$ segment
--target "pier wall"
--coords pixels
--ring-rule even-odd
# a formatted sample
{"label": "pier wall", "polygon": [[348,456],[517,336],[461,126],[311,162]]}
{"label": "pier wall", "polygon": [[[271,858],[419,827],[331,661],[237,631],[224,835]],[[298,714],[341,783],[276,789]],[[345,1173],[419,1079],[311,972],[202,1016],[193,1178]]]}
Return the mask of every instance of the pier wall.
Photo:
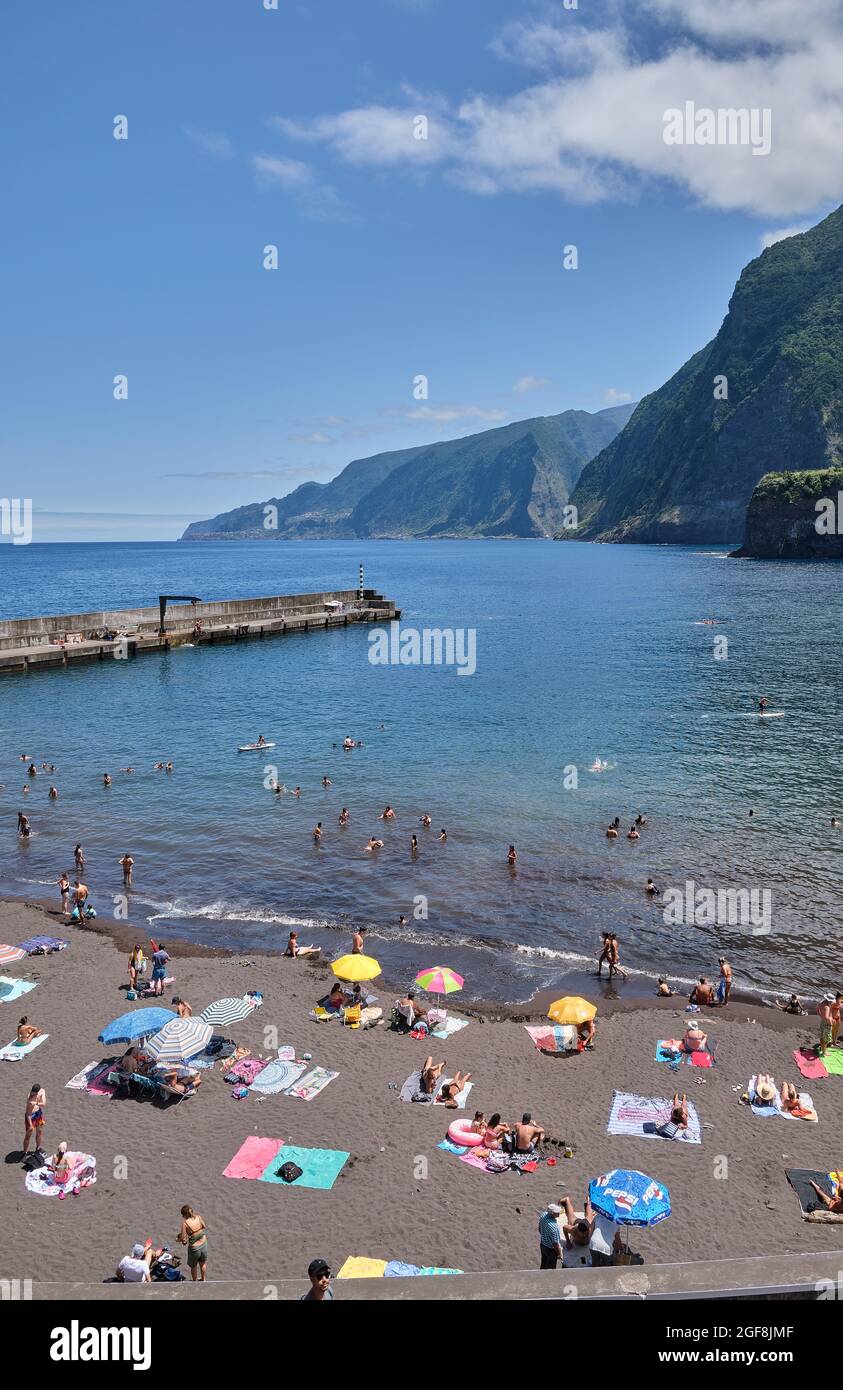
{"label": "pier wall", "polygon": [[[359,623],[387,622],[401,617],[394,603],[372,589],[364,589],[362,599],[356,589],[167,605],[163,634],[159,633],[160,611],[158,606],[0,620],[0,674],[26,673],[30,670],[110,657],[125,658],[190,642],[200,646]],[[117,633],[116,639],[102,637],[104,631]]]}

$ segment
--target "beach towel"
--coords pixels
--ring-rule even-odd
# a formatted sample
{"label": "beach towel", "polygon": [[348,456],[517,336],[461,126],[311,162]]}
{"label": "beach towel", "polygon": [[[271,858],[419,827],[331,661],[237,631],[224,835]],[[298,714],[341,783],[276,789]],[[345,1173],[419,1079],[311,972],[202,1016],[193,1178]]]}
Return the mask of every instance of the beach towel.
{"label": "beach towel", "polygon": [[787,1180],[793,1188],[799,1201],[802,1219],[808,1222],[820,1224],[843,1224],[843,1213],[833,1213],[824,1208],[816,1193],[810,1185],[811,1180],[815,1181],[820,1188],[830,1196],[834,1196],[835,1184],[839,1177],[837,1173],[822,1172],[818,1170],[785,1169]]}
{"label": "beach towel", "polygon": [[813,1049],[802,1048],[794,1051],[793,1055],[797,1066],[802,1075],[809,1079],[818,1079],[825,1078],[830,1074],[822,1059],[818,1057]]}
{"label": "beach towel", "polygon": [[449,1017],[442,1023],[437,1025],[432,1031],[432,1035],[438,1039],[443,1040],[447,1039],[468,1026],[470,1020]]}
{"label": "beach towel", "polygon": [[[401,1088],[399,1095],[401,1101],[413,1102],[413,1097],[420,1092],[421,1082],[421,1072],[417,1070],[409,1076]],[[455,1097],[458,1109],[465,1109],[468,1095],[475,1083],[469,1082],[465,1088]],[[433,1097],[439,1094],[443,1086],[454,1078],[442,1078]],[[434,1104],[430,1100],[427,1104]]]}
{"label": "beach towel", "polygon": [[337,1278],[360,1278],[383,1277],[387,1268],[387,1261],[364,1257],[357,1257],[349,1256],[338,1271]]}
{"label": "beach towel", "polygon": [[395,1260],[387,1262],[384,1272],[384,1277],[414,1277],[419,1275],[422,1268],[406,1262]]}
{"label": "beach towel", "polygon": [[675,1069],[682,1065],[687,1065],[704,1068],[709,1068],[715,1065],[715,1045],[713,1041],[709,1040],[706,1051],[685,1052],[681,1046],[681,1039],[662,1039],[657,1041],[656,1046],[655,1061],[660,1062],[667,1062]]}
{"label": "beach towel", "polygon": [[85,1089],[88,1094],[100,1096],[111,1096],[114,1092],[114,1085],[108,1082],[107,1078],[110,1072],[116,1067],[117,1058],[112,1058],[98,1064],[90,1074]]}
{"label": "beach towel", "polygon": [[538,1050],[550,1054],[559,1054],[576,1051],[577,1043],[577,1029],[572,1025],[542,1025],[536,1026],[524,1025]]}
{"label": "beach towel", "polygon": [[[791,1120],[804,1122],[808,1117],[791,1115],[782,1108],[780,1095],[777,1088],[774,1102],[767,1105],[759,1105],[756,1101],[756,1090],[757,1076],[753,1075],[747,1088],[750,1098],[750,1105],[753,1113],[760,1117],[775,1115]],[[810,1110],[814,1109],[813,1100],[807,1092],[798,1092],[798,1101],[804,1108]],[[816,1118],[808,1122],[817,1122]]]}
{"label": "beach towel", "polygon": [[300,1079],[307,1069],[307,1064],[275,1057],[259,1072],[250,1089],[254,1092],[265,1094],[276,1094],[284,1092]]}
{"label": "beach towel", "polygon": [[36,988],[36,982],[13,979],[9,977],[0,977],[0,1002],[12,1002],[27,993]]}
{"label": "beach towel", "polygon": [[92,1073],[102,1064],[93,1061],[72,1077],[65,1085],[65,1089],[85,1090]]}
{"label": "beach towel", "polygon": [[[665,1098],[648,1097],[614,1091],[607,1130],[609,1134],[624,1134],[638,1137],[661,1139],[665,1137],[656,1133],[656,1127],[670,1120],[671,1102]],[[688,1129],[679,1131],[671,1142],[701,1143],[701,1127],[697,1112],[693,1104],[688,1102]]]}
{"label": "beach towel", "polygon": [[26,941],[19,943],[19,947],[30,955],[47,954],[62,950],[69,946],[69,941],[45,935],[39,935],[31,938]]}
{"label": "beach towel", "polygon": [[437,1145],[438,1148],[460,1157],[467,1152],[467,1146],[461,1146],[454,1143],[446,1138]]}
{"label": "beach towel", "polygon": [[[302,1148],[284,1144],[260,1175],[260,1180],[284,1186],[325,1190],[330,1190],[349,1157],[349,1152],[324,1149]],[[282,1165],[291,1161],[303,1170],[301,1174],[293,1183],[286,1183],[276,1172]]]}
{"label": "beach towel", "polygon": [[25,1185],[27,1190],[38,1195],[56,1196],[89,1186],[96,1182],[96,1158],[91,1155],[68,1151],[67,1157],[71,1165],[66,1183],[57,1183],[51,1170],[47,1166],[25,1173]]}
{"label": "beach towel", "polygon": [[248,1136],[223,1172],[223,1176],[236,1179],[260,1179],[268,1165],[275,1160],[283,1144],[284,1140]]}
{"label": "beach towel", "polygon": [[480,1152],[476,1148],[469,1148],[461,1157],[460,1161],[474,1168],[484,1172],[489,1172],[487,1165],[489,1154],[485,1149]]}
{"label": "beach towel", "polygon": [[433,1267],[422,1267],[419,1272],[419,1276],[459,1275],[465,1272],[461,1269],[455,1268]]}
{"label": "beach towel", "polygon": [[287,1094],[306,1101],[310,1101],[321,1093],[330,1082],[338,1076],[338,1072],[317,1066],[313,1068],[298,1080],[288,1087],[286,1093]]}
{"label": "beach towel", "polygon": [[829,1048],[822,1060],[829,1075],[843,1075],[843,1049]]}
{"label": "beach towel", "polygon": [[225,1074],[225,1081],[234,1084],[240,1083],[251,1086],[256,1078],[268,1064],[267,1060],[254,1057],[245,1057],[233,1065]]}
{"label": "beach towel", "polygon": [[20,1060],[46,1041],[49,1035],[41,1034],[25,1044],[20,1044],[15,1041],[11,1042],[0,1050],[0,1059],[12,1061]]}

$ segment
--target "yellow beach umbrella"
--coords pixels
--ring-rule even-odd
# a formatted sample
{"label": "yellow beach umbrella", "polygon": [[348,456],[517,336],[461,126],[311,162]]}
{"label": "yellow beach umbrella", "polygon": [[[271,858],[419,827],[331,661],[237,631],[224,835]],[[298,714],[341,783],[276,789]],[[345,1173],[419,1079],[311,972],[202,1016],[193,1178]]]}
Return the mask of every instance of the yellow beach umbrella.
{"label": "yellow beach umbrella", "polygon": [[364,954],[348,954],[333,962],[331,967],[333,972],[339,979],[349,982],[360,982],[373,979],[381,974],[381,968],[375,959]]}
{"label": "yellow beach umbrella", "polygon": [[547,1016],[553,1021],[560,1024],[577,1025],[594,1018],[598,1007],[581,997],[575,996],[568,996],[559,999],[551,1004]]}

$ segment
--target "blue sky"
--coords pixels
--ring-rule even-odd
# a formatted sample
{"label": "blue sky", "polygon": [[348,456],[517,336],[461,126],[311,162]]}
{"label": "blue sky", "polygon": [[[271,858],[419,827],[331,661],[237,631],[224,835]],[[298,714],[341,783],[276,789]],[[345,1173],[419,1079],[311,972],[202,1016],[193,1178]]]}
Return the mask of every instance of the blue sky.
{"label": "blue sky", "polygon": [[[485,0],[279,0],[275,11],[259,0],[150,0],[134,5],[90,0],[83,5],[17,6],[11,28],[4,95],[5,270],[0,493],[33,498],[36,540],[174,538],[190,520],[334,476],[350,459],[572,407],[592,410],[654,390],[717,330],[737,275],[768,234],[805,227],[836,205],[843,182],[843,24],[836,0],[793,0],[579,0],[578,7]],[[698,104],[771,107],[774,149],[762,159],[746,148],[668,148],[662,138],[662,111],[690,99]],[[261,267],[266,244],[278,245],[279,270]],[[413,399],[413,377],[429,377],[428,401]],[[566,244],[578,246],[579,269],[561,267]],[[128,400],[111,396],[116,374],[128,376]],[[128,116],[128,140],[112,139],[116,115]],[[428,119],[428,141],[412,140],[416,115]]]}

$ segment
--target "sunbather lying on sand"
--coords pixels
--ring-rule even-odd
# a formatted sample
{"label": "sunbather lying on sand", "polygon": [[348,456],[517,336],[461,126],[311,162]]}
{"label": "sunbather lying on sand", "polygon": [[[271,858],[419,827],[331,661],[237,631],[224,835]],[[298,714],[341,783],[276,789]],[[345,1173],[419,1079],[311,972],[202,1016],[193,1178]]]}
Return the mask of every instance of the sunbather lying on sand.
{"label": "sunbather lying on sand", "polygon": [[797,1087],[792,1083],[783,1082],[779,1092],[777,1092],[775,1082],[770,1074],[759,1074],[756,1081],[753,1103],[757,1106],[768,1107],[776,1107],[777,1102],[781,1111],[796,1118],[812,1120],[817,1119],[815,1110],[802,1105]]}
{"label": "sunbather lying on sand", "polygon": [[457,1071],[453,1080],[442,1087],[441,1091],[434,1097],[434,1103],[443,1105],[449,1108],[458,1108],[458,1102],[457,1098],[471,1079],[471,1074]]}
{"label": "sunbather lying on sand", "polygon": [[421,1071],[421,1091],[431,1095],[435,1090],[446,1064],[444,1060],[438,1064],[434,1064],[432,1056],[428,1056]]}
{"label": "sunbather lying on sand", "polygon": [[833,1196],[830,1196],[820,1188],[816,1182],[810,1179],[810,1185],[816,1193],[822,1204],[829,1212],[836,1214],[843,1214],[843,1182],[839,1181],[835,1182],[835,1192]]}
{"label": "sunbather lying on sand", "polygon": [[202,1079],[200,1073],[196,1071],[185,1073],[180,1078],[178,1067],[157,1073],[160,1084],[180,1094],[187,1094],[198,1089]]}
{"label": "sunbather lying on sand", "polygon": [[687,1097],[684,1093],[681,1098],[677,1091],[674,1095],[669,1119],[656,1127],[655,1133],[670,1140],[680,1137],[682,1131],[687,1130],[688,1126],[688,1116]]}

